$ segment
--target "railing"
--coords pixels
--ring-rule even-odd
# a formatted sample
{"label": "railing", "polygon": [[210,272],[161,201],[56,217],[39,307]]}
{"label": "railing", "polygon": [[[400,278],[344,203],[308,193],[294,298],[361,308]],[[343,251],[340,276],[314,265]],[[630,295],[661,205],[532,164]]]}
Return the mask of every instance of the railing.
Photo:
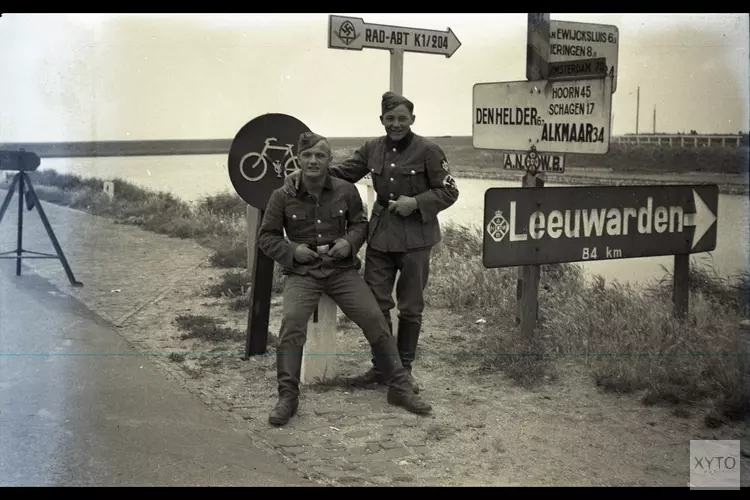
{"label": "railing", "polygon": [[709,147],[721,145],[721,147],[740,147],[743,142],[747,142],[746,136],[738,135],[701,135],[679,134],[672,135],[666,134],[640,134],[637,135],[613,136],[611,142],[615,142],[619,144],[645,144],[666,145],[673,146],[678,145],[681,147],[690,146],[695,147],[702,146]]}

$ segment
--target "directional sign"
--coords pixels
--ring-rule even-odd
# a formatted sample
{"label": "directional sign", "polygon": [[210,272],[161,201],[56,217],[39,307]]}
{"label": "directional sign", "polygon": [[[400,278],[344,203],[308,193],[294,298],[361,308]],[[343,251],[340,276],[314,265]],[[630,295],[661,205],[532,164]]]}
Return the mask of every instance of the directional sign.
{"label": "directional sign", "polygon": [[533,81],[486,83],[475,84],[473,88],[473,144],[474,148],[527,152],[533,144],[540,153],[573,153],[606,154],[610,146],[611,86],[612,79],[608,77],[591,80],[579,80],[567,82]]}
{"label": "directional sign", "polygon": [[614,77],[612,92],[616,92],[617,82],[617,73],[619,38],[619,31],[617,26],[552,20],[550,24],[550,46],[549,59],[550,63],[564,62],[604,57],[607,63],[609,75]]}
{"label": "directional sign", "polygon": [[231,145],[228,158],[228,169],[231,182],[239,196],[250,205],[260,210],[264,210],[272,192],[283,185],[284,177],[298,168],[297,159],[297,145],[300,135],[310,130],[306,125],[294,117],[283,114],[265,114],[255,118],[242,127],[235,137]]}
{"label": "directional sign", "polygon": [[550,17],[549,13],[529,13],[527,23],[527,53],[526,76],[528,80],[543,80],[547,79],[548,66],[550,49],[550,41],[549,37],[550,27]]}
{"label": "directional sign", "polygon": [[554,62],[549,64],[548,71],[548,79],[556,81],[567,80],[580,80],[607,77],[608,69],[605,58],[597,58],[595,59],[580,60],[565,62]]}
{"label": "directional sign", "polygon": [[[538,171],[542,172],[559,173],[564,173],[565,170],[564,155],[556,155],[538,154],[539,164]],[[525,171],[528,169],[527,165],[529,158],[528,153],[503,153],[503,169],[521,170]]]}
{"label": "directional sign", "polygon": [[383,49],[400,49],[406,52],[412,52],[444,55],[449,58],[457,51],[461,44],[453,31],[449,28],[445,31],[412,28],[366,23],[360,18],[346,17],[331,15],[329,19],[329,25],[328,48],[351,50],[360,50],[364,48]]}
{"label": "directional sign", "polygon": [[488,268],[669,255],[700,253],[715,250],[717,235],[718,185],[662,185],[656,186],[596,186],[549,188],[490,188],[485,193],[483,252],[483,264]]}

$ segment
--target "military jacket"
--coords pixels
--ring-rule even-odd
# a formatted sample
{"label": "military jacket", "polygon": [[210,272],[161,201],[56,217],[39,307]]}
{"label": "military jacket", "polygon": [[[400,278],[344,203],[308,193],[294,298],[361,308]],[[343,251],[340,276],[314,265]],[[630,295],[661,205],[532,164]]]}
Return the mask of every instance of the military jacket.
{"label": "military jacket", "polygon": [[[411,132],[396,144],[387,135],[367,142],[354,152],[353,156],[340,164],[328,168],[332,176],[354,183],[370,174],[377,199],[374,205],[366,239],[368,245],[377,250],[385,252],[404,252],[431,246],[442,240],[437,214],[457,201],[459,193],[454,179],[450,173],[446,157],[441,147],[428,139]],[[388,211],[388,200],[397,200],[402,195],[413,197],[417,200],[418,209],[407,218]]]}
{"label": "military jacket", "polygon": [[[354,184],[329,176],[325,180],[320,199],[316,200],[305,188],[303,180],[300,184],[300,188],[295,196],[290,196],[284,193],[283,188],[276,189],[272,194],[264,212],[258,239],[258,246],[265,254],[281,265],[283,273],[309,274],[315,277],[324,277],[330,275],[333,270],[344,268],[361,268],[361,262],[356,255],[365,241],[368,221],[359,192]],[[314,250],[323,245],[333,246],[335,239],[344,238],[352,245],[349,257],[335,260],[325,255],[308,264],[302,264],[294,260],[294,254],[298,245],[306,245]]]}

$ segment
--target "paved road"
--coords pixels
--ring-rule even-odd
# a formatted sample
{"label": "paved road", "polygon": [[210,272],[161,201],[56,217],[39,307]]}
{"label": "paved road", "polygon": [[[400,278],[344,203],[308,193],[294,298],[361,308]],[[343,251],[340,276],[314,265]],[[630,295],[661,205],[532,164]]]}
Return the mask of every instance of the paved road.
{"label": "paved road", "polygon": [[15,260],[0,260],[0,486],[24,485],[49,486],[257,486],[311,485],[293,474],[278,458],[253,447],[248,436],[232,429],[231,424],[177,384],[165,377],[149,359],[139,355],[106,323],[73,298],[58,292],[49,283],[26,270],[21,277],[15,277]]}

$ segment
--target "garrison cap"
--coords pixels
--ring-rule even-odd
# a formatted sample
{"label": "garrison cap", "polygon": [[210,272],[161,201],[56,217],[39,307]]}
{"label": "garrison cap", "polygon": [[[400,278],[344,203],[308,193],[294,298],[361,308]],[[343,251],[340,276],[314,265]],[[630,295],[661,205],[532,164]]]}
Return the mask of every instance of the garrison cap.
{"label": "garrison cap", "polygon": [[305,150],[310,148],[322,140],[327,140],[326,138],[318,134],[311,132],[305,132],[300,135],[298,143],[298,154]]}
{"label": "garrison cap", "polygon": [[400,105],[404,104],[412,114],[414,106],[412,102],[406,98],[402,96],[395,93],[389,91],[383,94],[381,102],[381,114],[384,114]]}

